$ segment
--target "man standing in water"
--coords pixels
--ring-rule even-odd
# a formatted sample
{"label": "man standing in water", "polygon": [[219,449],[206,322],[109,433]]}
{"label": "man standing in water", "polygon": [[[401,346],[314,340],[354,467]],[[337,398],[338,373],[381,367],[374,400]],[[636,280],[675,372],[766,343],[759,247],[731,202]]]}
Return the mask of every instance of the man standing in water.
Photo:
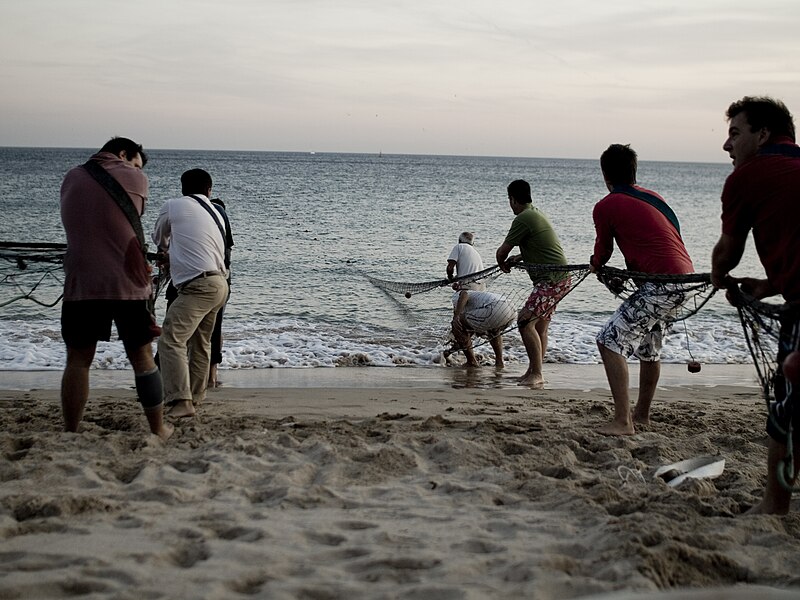
{"label": "man standing in water", "polygon": [[[547,217],[532,205],[530,185],[525,180],[515,180],[508,185],[507,192],[510,207],[515,216],[505,240],[496,252],[496,261],[503,272],[510,272],[511,264],[520,260],[528,264],[542,264],[563,265],[567,264],[560,242]],[[558,302],[570,289],[569,278],[547,276],[543,279],[540,275],[529,272],[534,287],[524,306],[520,309],[517,319],[519,329],[529,360],[529,367],[520,379],[519,384],[541,389],[544,385],[542,366],[547,346],[549,324]],[[516,245],[520,248],[520,255],[509,258],[509,254]]]}
{"label": "man standing in water", "polygon": [[61,322],[63,338],[67,348],[67,358],[61,386],[62,409],[65,431],[78,431],[89,393],[89,373],[98,341],[109,341],[113,321],[135,373],[135,388],[152,433],[165,440],[172,434],[172,426],[163,422],[162,380],[153,358],[151,342],[160,333],[148,306],[151,293],[151,280],[145,252],[140,216],[144,211],[148,193],[148,180],[142,170],[148,159],[141,146],[126,138],[113,138],[84,165],[73,168],[65,176],[61,189],[61,217],[67,239],[67,254],[64,262],[65,280]]}
{"label": "man standing in water", "polygon": [[[758,299],[781,294],[787,303],[800,303],[800,148],[795,143],[795,128],[792,115],[782,102],[766,97],[746,97],[729,105],[726,115],[729,122],[728,137],[723,146],[733,161],[734,170],[727,178],[722,193],[722,233],[712,253],[712,283],[719,288],[740,284],[743,290]],[[800,453],[795,451],[787,488],[781,484],[777,474],[786,455],[790,430],[795,449],[800,443],[800,411],[796,405],[797,387],[786,384],[783,374],[784,359],[800,345],[800,310],[782,319],[777,360],[779,367],[774,382],[775,401],[770,405],[767,427],[769,438],[766,488],[762,501],[749,512],[756,514],[788,514],[793,487],[800,464]],[[767,275],[766,279],[732,278],[729,274],[740,262],[751,229],[758,255]]]}
{"label": "man standing in water", "polygon": [[[612,255],[615,241],[623,255],[628,269],[635,272],[651,274],[688,274],[695,270],[682,240],[677,219],[669,207],[659,195],[636,185],[637,155],[628,145],[613,144],[600,156],[601,168],[606,185],[610,193],[594,206],[593,216],[596,232],[596,241],[590,263],[593,270],[605,265]],[[610,423],[600,428],[599,432],[608,435],[633,435],[635,422],[649,425],[649,412],[660,374],[660,352],[667,319],[685,298],[675,284],[645,282],[619,307],[597,336],[597,343],[614,401],[614,417]],[[634,354],[640,361],[640,371],[638,400],[632,416],[630,408],[627,358]]]}

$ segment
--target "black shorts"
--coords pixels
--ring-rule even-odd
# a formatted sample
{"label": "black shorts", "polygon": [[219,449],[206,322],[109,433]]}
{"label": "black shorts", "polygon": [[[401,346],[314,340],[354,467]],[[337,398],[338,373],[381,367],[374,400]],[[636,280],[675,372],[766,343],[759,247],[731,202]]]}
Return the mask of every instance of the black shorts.
{"label": "black shorts", "polygon": [[109,341],[111,336],[111,323],[115,323],[119,339],[128,347],[137,348],[149,343],[161,333],[149,308],[147,300],[118,301],[114,300],[63,301],[61,320],[61,333],[67,347],[76,349],[89,347],[100,341]]}

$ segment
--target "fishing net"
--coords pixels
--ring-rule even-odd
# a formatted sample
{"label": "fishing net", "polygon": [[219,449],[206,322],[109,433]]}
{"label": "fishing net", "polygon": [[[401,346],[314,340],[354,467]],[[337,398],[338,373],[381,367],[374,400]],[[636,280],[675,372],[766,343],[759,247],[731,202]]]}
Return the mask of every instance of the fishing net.
{"label": "fishing net", "polygon": [[738,286],[732,286],[727,293],[728,299],[736,307],[743,329],[745,339],[755,367],[764,398],[768,402],[774,398],[775,377],[778,369],[777,358],[782,316],[788,312],[787,305],[769,303],[758,300],[742,291]]}
{"label": "fishing net", "polygon": [[[0,308],[21,300],[27,300],[45,307],[53,307],[61,300],[64,282],[63,264],[66,251],[66,244],[58,243],[42,243],[0,242]],[[147,253],[148,262],[157,264],[153,275],[153,298],[157,298],[170,280],[168,268],[162,266],[163,257],[153,253]]]}
{"label": "fishing net", "polygon": [[[550,290],[549,302],[554,305],[559,302],[587,277],[590,265],[542,265],[517,262],[510,265],[514,268],[506,274],[496,265],[475,273],[450,280],[444,279],[421,282],[403,282],[380,279],[364,274],[367,279],[380,289],[402,303],[405,308],[413,309],[416,325],[431,332],[438,345],[437,349],[446,357],[465,348],[455,340],[451,327],[456,290],[465,289],[480,300],[470,305],[467,316],[469,332],[475,336],[472,346],[479,347],[516,328],[516,316],[530,295],[533,287]],[[538,313],[534,307],[534,319]]]}
{"label": "fishing net", "polygon": [[[800,307],[786,303],[778,304],[761,301],[746,293],[737,285],[733,285],[728,288],[727,298],[737,309],[749,351],[752,357],[767,408],[768,417],[776,429],[786,434],[786,454],[776,467],[777,479],[781,486],[790,491],[800,491],[794,484],[794,437],[791,414],[793,409],[791,400],[781,401],[791,395],[793,382],[784,377],[779,360],[779,354],[782,361],[787,354],[797,346],[797,324],[800,319]],[[785,417],[784,426],[777,420],[777,415],[781,414]],[[782,324],[793,324],[782,332]]]}
{"label": "fishing net", "polygon": [[[651,301],[636,306],[669,324],[687,319],[698,312],[711,298],[717,290],[710,282],[710,275],[702,273],[671,275],[641,273],[604,266],[597,270],[597,277],[613,294],[623,300],[629,300],[637,291],[644,290]],[[674,307],[668,314],[664,314],[661,308],[668,305]]]}
{"label": "fishing net", "polygon": [[386,292],[390,292],[410,298],[414,295],[447,288],[451,290],[454,284],[465,286],[477,282],[483,282],[488,286],[503,272],[495,265],[481,271],[452,279],[441,279],[424,282],[402,282],[386,280],[373,277],[363,272],[364,277],[380,289]]}
{"label": "fishing net", "polygon": [[63,288],[63,262],[66,250],[66,244],[43,243],[0,242],[0,307],[22,300],[27,300],[46,307],[53,307],[60,301]]}

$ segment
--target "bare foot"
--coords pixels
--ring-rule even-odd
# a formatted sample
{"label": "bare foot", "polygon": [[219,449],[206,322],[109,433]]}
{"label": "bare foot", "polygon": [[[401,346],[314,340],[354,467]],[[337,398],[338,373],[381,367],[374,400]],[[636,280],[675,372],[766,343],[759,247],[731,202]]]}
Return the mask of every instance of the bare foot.
{"label": "bare foot", "polygon": [[178,400],[171,404],[170,408],[168,409],[167,414],[172,417],[182,418],[187,417],[191,417],[195,415],[195,411],[194,406],[191,400]]}
{"label": "bare foot", "polygon": [[754,506],[744,513],[746,515],[785,515],[789,513],[788,506],[785,510],[780,507],[776,507],[762,499],[760,503]]}
{"label": "bare foot", "polygon": [[625,436],[634,435],[635,431],[632,423],[625,424],[621,424],[615,421],[612,421],[606,425],[599,427],[596,431],[602,435],[613,436]]}
{"label": "bare foot", "polygon": [[518,385],[531,387],[533,389],[543,389],[545,384],[544,378],[540,375],[526,374],[518,380]]}
{"label": "bare foot", "polygon": [[495,368],[496,370],[500,370],[504,369],[504,362],[502,361],[496,361],[495,364]]}
{"label": "bare foot", "polygon": [[651,423],[649,415],[640,415],[635,412],[633,412],[631,416],[634,423],[637,423],[648,427]]}
{"label": "bare foot", "polygon": [[171,437],[174,432],[174,427],[170,424],[166,423],[162,423],[161,427],[156,431],[152,431],[153,434],[158,436],[161,440],[165,442]]}

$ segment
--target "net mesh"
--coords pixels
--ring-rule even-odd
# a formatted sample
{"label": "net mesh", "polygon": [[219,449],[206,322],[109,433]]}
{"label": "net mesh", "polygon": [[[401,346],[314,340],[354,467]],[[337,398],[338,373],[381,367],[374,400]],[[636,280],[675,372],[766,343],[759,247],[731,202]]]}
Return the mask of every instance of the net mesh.
{"label": "net mesh", "polygon": [[[505,273],[496,265],[475,273],[450,280],[444,279],[422,282],[403,282],[380,279],[364,274],[374,285],[414,311],[417,324],[436,331],[435,336],[439,341],[439,349],[445,357],[464,349],[456,342],[450,326],[453,314],[454,289],[469,288],[470,284],[481,283],[485,285],[486,290],[497,297],[496,301],[487,302],[470,312],[470,333],[474,335],[472,346],[479,347],[516,327],[516,314],[523,307],[531,292],[533,284],[557,281],[561,283],[553,302],[557,304],[586,278],[589,272],[589,265],[549,265],[518,263],[513,263],[509,273]],[[428,323],[419,323],[428,314]],[[534,317],[539,316],[534,309]]]}
{"label": "net mesh", "polygon": [[27,300],[46,307],[53,307],[60,301],[63,288],[63,262],[66,251],[66,244],[43,243],[0,242],[0,307],[22,300]]}
{"label": "net mesh", "polygon": [[491,267],[475,273],[452,279],[441,279],[423,282],[404,282],[394,281],[376,278],[366,273],[363,273],[364,277],[380,289],[386,292],[390,292],[403,295],[407,298],[411,296],[445,288],[452,288],[453,284],[465,285],[477,282],[484,282],[488,287],[502,272],[497,265]]}
{"label": "net mesh", "polygon": [[[510,273],[505,273],[496,265],[479,272],[451,280],[443,279],[421,282],[402,282],[375,278],[365,273],[364,276],[376,286],[414,312],[419,325],[419,315],[428,313],[439,322],[429,324],[439,328],[443,354],[447,356],[464,348],[457,344],[450,328],[451,311],[446,310],[452,307],[453,287],[464,287],[476,282],[484,282],[488,291],[501,297],[502,301],[486,307],[478,317],[496,323],[496,311],[506,312],[505,306],[511,306],[515,314],[524,306],[534,287],[552,282],[555,290],[551,302],[557,304],[587,278],[592,268],[587,264],[561,265],[511,263]],[[670,275],[647,274],[609,267],[601,267],[595,271],[598,278],[618,299],[627,300],[646,283],[648,297],[651,301],[641,307],[669,325],[687,319],[698,312],[712,297],[716,291],[710,280],[710,274],[692,274]],[[486,332],[479,322],[472,332],[479,338],[472,345],[476,347],[484,344],[516,327],[516,319],[511,319],[503,329]],[[666,304],[673,308],[665,315],[663,309]],[[533,307],[533,318],[542,316]],[[437,313],[432,306],[438,306],[441,310]]]}
{"label": "net mesh", "polygon": [[[12,303],[25,300],[47,307],[53,307],[61,300],[64,282],[63,264],[66,253],[66,244],[58,243],[42,243],[0,242],[0,307],[6,306]],[[148,261],[157,265],[153,275],[153,297],[157,298],[169,281],[169,273],[167,269],[158,267],[162,262],[162,257],[153,253],[147,253]]]}
{"label": "net mesh", "polygon": [[[731,285],[726,296],[737,309],[747,344],[753,360],[767,407],[769,418],[779,431],[784,431],[786,435],[786,450],[784,455],[775,466],[778,483],[785,489],[791,492],[800,491],[795,485],[794,454],[795,436],[792,417],[793,405],[790,399],[793,382],[782,376],[778,359],[779,347],[781,343],[781,325],[785,322],[797,323],[799,309],[798,305],[769,303],[757,299],[743,291],[736,285]],[[779,395],[787,400],[776,404],[776,386],[786,386],[784,394]],[[784,411],[785,427],[778,420],[780,411]],[[797,347],[794,340],[791,347]]]}
{"label": "net mesh", "polygon": [[[716,289],[711,283],[709,274],[699,273],[674,275],[646,274],[604,266],[597,270],[597,277],[613,294],[623,300],[627,300],[644,285],[648,283],[647,294],[653,301],[649,308],[646,304],[643,308],[652,312],[654,316],[661,318],[669,324],[687,319],[698,312],[715,294]],[[673,311],[665,317],[662,313],[655,314],[654,307],[668,305],[674,305]]]}
{"label": "net mesh", "polygon": [[767,402],[771,401],[775,396],[774,392],[775,378],[778,368],[777,356],[780,337],[781,321],[783,317],[788,316],[793,309],[788,304],[777,304],[761,301],[744,292],[737,286],[732,286],[728,291],[727,295],[732,304],[736,307],[743,328],[744,336],[754,364],[764,397]]}

